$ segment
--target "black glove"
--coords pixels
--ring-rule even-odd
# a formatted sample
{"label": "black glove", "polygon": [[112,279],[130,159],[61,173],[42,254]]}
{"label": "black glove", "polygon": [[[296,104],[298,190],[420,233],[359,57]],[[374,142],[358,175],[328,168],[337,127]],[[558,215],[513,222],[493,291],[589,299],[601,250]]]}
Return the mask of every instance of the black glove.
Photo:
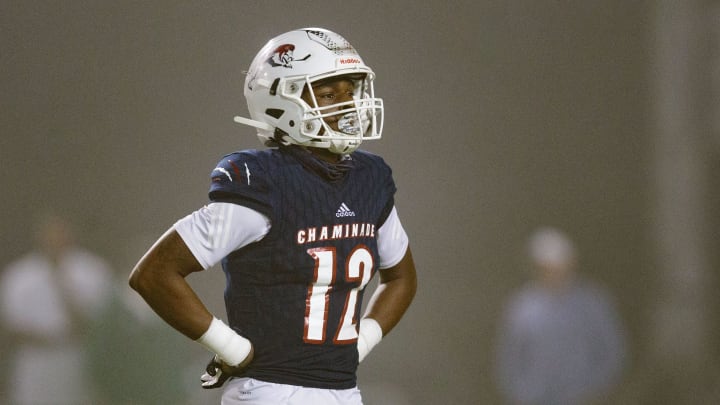
{"label": "black glove", "polygon": [[217,355],[214,355],[209,362],[206,367],[205,372],[201,377],[202,385],[201,383],[202,388],[207,389],[212,389],[220,387],[232,376],[223,372],[222,369],[222,365]]}

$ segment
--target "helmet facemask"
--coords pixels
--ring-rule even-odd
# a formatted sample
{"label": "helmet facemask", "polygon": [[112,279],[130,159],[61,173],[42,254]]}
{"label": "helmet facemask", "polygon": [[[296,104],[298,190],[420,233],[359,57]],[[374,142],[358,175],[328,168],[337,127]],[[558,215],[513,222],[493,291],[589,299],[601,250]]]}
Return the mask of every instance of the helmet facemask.
{"label": "helmet facemask", "polygon": [[[352,152],[365,140],[380,139],[383,122],[383,107],[382,100],[374,97],[374,92],[371,79],[368,79],[368,74],[341,74],[325,75],[319,78],[304,77],[278,84],[278,96],[287,98],[298,104],[302,109],[298,132],[300,139],[294,139],[295,143],[313,147],[324,148],[334,153],[342,154]],[[353,95],[351,100],[324,106],[320,106],[312,89],[314,84],[331,80],[340,77],[349,79],[353,84]],[[307,100],[302,98],[303,91],[307,92]],[[334,130],[332,123],[336,123]]]}

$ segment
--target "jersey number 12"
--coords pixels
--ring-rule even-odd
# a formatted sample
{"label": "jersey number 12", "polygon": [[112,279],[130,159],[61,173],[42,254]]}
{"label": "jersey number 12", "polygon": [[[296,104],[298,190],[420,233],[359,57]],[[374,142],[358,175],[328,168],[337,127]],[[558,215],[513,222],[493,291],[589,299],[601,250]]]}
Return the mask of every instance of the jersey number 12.
{"label": "jersey number 12", "polygon": [[[308,249],[308,253],[315,261],[314,283],[308,288],[305,313],[304,342],[314,344],[320,344],[326,341],[327,326],[331,291],[335,282],[337,269],[336,251],[334,247]],[[358,336],[354,316],[358,304],[358,294],[368,283],[372,274],[373,258],[368,248],[364,245],[357,245],[346,259],[345,274],[346,281],[359,282],[358,286],[350,290],[346,297],[339,326],[333,338],[333,344],[347,344],[355,342]]]}

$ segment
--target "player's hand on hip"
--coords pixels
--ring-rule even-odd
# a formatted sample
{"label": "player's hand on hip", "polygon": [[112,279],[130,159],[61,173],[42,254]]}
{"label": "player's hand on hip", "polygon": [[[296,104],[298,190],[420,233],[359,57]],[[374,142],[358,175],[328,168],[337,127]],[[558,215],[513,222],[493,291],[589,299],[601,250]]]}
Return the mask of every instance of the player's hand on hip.
{"label": "player's hand on hip", "polygon": [[236,376],[241,376],[247,367],[253,360],[254,352],[253,348],[251,347],[249,354],[241,363],[235,366],[228,365],[215,354],[207,365],[204,373],[201,377],[201,386],[205,389],[212,389],[221,387],[229,378]]}

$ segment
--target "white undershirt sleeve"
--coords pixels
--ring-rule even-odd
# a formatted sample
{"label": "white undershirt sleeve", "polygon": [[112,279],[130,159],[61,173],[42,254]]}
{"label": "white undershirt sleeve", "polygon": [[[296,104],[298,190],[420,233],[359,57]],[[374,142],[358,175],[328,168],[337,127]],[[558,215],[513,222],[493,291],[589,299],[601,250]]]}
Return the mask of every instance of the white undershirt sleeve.
{"label": "white undershirt sleeve", "polygon": [[395,206],[383,225],[379,229],[377,239],[379,258],[379,268],[383,269],[391,267],[399,263],[405,254],[409,243],[407,235],[400,221]]}
{"label": "white undershirt sleeve", "polygon": [[230,253],[244,246],[262,239],[268,232],[271,226],[270,221],[266,216],[256,211],[241,205],[230,203],[215,202],[211,203],[179,220],[174,224],[174,228],[181,237],[200,264],[206,269],[214,265]]}

